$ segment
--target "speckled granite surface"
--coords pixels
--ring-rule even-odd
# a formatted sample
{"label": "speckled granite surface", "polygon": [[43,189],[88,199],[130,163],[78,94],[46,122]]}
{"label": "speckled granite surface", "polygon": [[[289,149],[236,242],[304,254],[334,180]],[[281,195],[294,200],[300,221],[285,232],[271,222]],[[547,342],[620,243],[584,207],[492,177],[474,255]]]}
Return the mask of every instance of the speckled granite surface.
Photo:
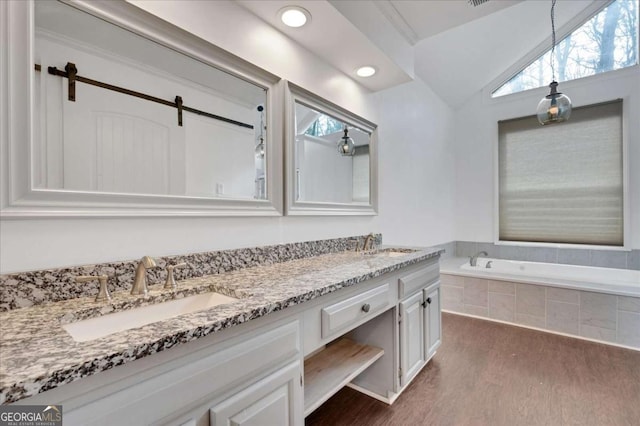
{"label": "speckled granite surface", "polygon": [[[95,282],[81,284],[75,283],[75,277],[82,275],[98,275],[105,274],[109,276],[108,285],[110,292],[130,290],[138,260],[125,261],[0,275],[0,312],[45,303],[97,295],[98,287]],[[158,267],[147,271],[149,284],[163,283],[166,278],[166,266],[186,262],[187,267],[174,270],[175,280],[206,276],[261,265],[267,265],[331,253],[336,253],[353,249],[357,241],[361,247],[365,235],[342,238],[284,244],[269,246],[209,252],[176,256],[154,257]],[[377,245],[382,244],[382,235],[376,234]]]}
{"label": "speckled granite surface", "polygon": [[[149,298],[145,300],[119,292],[110,303],[96,304],[91,297],[51,303],[0,313],[0,403],[9,403],[178,345],[321,296],[439,255],[442,249],[432,248],[408,252],[404,255],[392,257],[383,252],[377,255],[364,255],[353,252],[334,253],[277,263],[256,266],[179,281],[180,290],[176,294],[153,287]],[[125,331],[87,342],[75,342],[62,327],[63,323],[169,299],[212,290],[239,297],[237,301]]]}

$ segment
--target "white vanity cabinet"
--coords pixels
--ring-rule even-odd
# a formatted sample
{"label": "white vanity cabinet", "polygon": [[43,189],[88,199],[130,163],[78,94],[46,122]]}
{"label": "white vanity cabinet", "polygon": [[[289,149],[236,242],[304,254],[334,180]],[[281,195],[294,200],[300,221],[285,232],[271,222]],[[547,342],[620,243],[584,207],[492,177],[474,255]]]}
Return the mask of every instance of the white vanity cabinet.
{"label": "white vanity cabinet", "polygon": [[237,393],[217,404],[210,409],[210,426],[258,426],[267,425],[290,426],[303,424],[303,416],[298,404],[302,396],[302,384],[300,376],[301,368],[300,361],[295,361],[283,368]]}
{"label": "white vanity cabinet", "polygon": [[425,309],[425,349],[426,355],[425,355],[427,362],[434,355],[441,342],[441,315],[440,292],[440,281],[438,281],[427,288],[423,290],[424,301],[426,302]]}
{"label": "white vanity cabinet", "polygon": [[261,419],[274,419],[273,425],[303,424],[302,408],[303,404],[302,357],[300,338],[300,321],[290,319],[260,326],[247,324],[249,330],[243,333],[212,335],[136,361],[24,400],[25,404],[47,404],[53,402],[64,406],[64,425],[198,425],[239,425],[266,424]]}
{"label": "white vanity cabinet", "polygon": [[393,403],[407,386],[433,356],[441,341],[440,315],[439,268],[438,258],[434,258],[407,267],[389,276],[386,281],[392,283],[397,295],[393,308],[361,325],[348,333],[348,337],[360,343],[382,348],[385,354],[351,382],[348,386],[389,404]]}
{"label": "white vanity cabinet", "polygon": [[430,359],[435,353],[441,342],[441,322],[440,299],[439,266],[437,262],[399,278],[399,289],[401,300],[398,311],[400,368],[399,372],[400,384],[401,389],[405,387]]}
{"label": "white vanity cabinet", "polygon": [[377,278],[371,279],[356,286],[343,289],[312,302],[303,312],[303,351],[306,357],[304,365],[305,381],[304,391],[305,397],[304,416],[309,414],[339,390],[363,372],[373,367],[386,352],[392,358],[392,337],[390,333],[382,332],[376,334],[377,341],[350,332],[359,328],[367,328],[384,320],[397,304],[397,294],[394,275],[388,274]]}
{"label": "white vanity cabinet", "polygon": [[439,264],[435,257],[405,267],[257,319],[88,377],[23,400],[22,404],[63,404],[65,425],[183,425],[196,426],[303,425],[305,417],[345,385],[391,405],[434,354],[441,341]]}
{"label": "white vanity cabinet", "polygon": [[426,360],[425,355],[425,314],[423,306],[423,293],[419,292],[399,303],[399,327],[400,331],[399,335],[400,345],[400,385],[404,386],[419,372]]}

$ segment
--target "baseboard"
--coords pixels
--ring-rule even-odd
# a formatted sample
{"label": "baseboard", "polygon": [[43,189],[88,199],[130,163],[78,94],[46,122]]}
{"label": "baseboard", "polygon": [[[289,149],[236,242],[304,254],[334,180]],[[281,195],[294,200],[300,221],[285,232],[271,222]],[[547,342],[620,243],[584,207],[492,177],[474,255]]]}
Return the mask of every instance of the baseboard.
{"label": "baseboard", "polygon": [[604,341],[566,333],[545,329],[525,325],[491,318],[479,316],[442,309],[441,312],[461,316],[473,318],[507,325],[519,327],[561,336],[602,344],[632,350],[640,353],[640,348],[632,347],[612,342]]}
{"label": "baseboard", "polygon": [[397,396],[394,392],[391,398],[387,398],[352,383],[348,383],[346,386],[366,395],[380,401],[390,405],[394,402]]}

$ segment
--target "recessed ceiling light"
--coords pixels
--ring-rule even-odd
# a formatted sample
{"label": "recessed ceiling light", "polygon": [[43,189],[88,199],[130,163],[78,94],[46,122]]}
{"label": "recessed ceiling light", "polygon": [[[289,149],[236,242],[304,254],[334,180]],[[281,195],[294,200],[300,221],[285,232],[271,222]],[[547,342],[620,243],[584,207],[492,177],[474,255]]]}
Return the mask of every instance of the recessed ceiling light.
{"label": "recessed ceiling light", "polygon": [[362,67],[361,67],[356,70],[356,74],[361,77],[368,77],[372,76],[376,73],[376,69],[374,67],[370,66],[364,66]]}
{"label": "recessed ceiling light", "polygon": [[290,27],[296,28],[300,27],[304,25],[311,20],[311,14],[305,9],[301,7],[295,6],[288,6],[281,9],[278,14],[282,22],[286,25]]}

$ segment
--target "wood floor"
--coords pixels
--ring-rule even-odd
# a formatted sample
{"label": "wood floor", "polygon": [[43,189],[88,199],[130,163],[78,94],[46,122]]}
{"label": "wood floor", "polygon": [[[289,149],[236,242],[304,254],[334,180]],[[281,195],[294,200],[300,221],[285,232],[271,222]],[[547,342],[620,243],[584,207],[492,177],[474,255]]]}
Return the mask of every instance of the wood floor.
{"label": "wood floor", "polygon": [[342,390],[307,418],[306,425],[347,425],[351,426],[400,425],[594,425],[599,426],[622,425],[640,425],[640,352],[633,351],[476,319],[443,313],[443,343],[436,355],[391,407],[348,388]]}

